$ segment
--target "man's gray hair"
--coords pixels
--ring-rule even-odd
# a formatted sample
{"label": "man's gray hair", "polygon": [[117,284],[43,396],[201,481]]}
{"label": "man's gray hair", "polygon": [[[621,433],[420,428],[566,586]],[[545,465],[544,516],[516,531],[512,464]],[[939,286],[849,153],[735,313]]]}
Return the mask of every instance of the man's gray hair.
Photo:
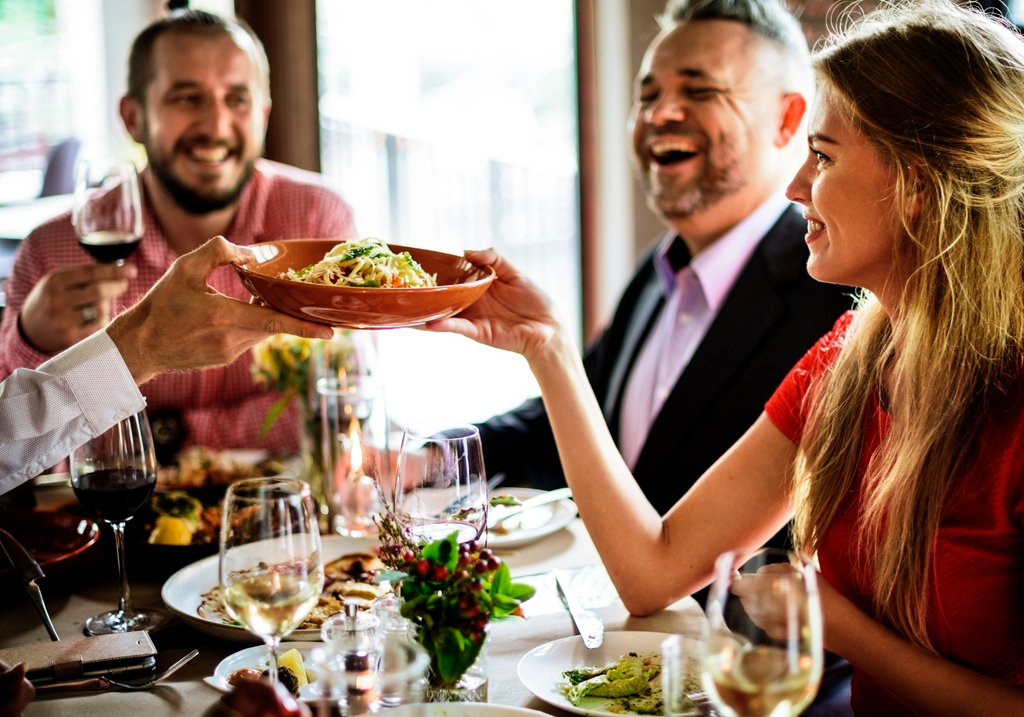
{"label": "man's gray hair", "polygon": [[783,49],[797,57],[806,60],[809,56],[806,38],[803,33],[799,22],[781,0],[668,0],[664,12],[658,19],[663,29],[682,22],[697,20],[729,20],[748,26],[753,32],[780,45]]}

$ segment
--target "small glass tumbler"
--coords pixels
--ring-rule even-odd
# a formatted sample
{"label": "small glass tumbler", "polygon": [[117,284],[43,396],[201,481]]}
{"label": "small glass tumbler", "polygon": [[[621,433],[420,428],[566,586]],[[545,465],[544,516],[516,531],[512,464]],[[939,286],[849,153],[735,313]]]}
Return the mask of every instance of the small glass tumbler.
{"label": "small glass tumbler", "polygon": [[395,707],[423,702],[426,683],[426,672],[430,663],[429,655],[415,639],[414,624],[400,614],[402,599],[391,592],[374,599],[369,612],[379,619],[383,648],[379,672],[380,699],[383,707]]}
{"label": "small glass tumbler", "polygon": [[673,634],[661,643],[664,714],[668,717],[694,714],[696,708],[691,696],[703,693],[702,680],[702,666],[704,646],[704,636],[700,633]]}
{"label": "small glass tumbler", "polygon": [[383,648],[380,632],[380,620],[375,616],[359,611],[354,603],[346,601],[344,614],[335,615],[325,621],[321,629],[321,637],[325,644],[324,654],[320,665],[325,683],[320,689],[321,698],[335,700],[341,713],[345,717],[377,711],[380,705],[380,688],[378,682],[378,674]]}
{"label": "small glass tumbler", "polygon": [[379,619],[382,633],[395,632],[410,634],[413,626],[411,621],[401,616],[402,598],[391,591],[373,599],[368,612]]}
{"label": "small glass tumbler", "polygon": [[383,633],[383,647],[379,670],[379,690],[381,705],[385,707],[396,707],[404,705],[419,704],[424,701],[426,682],[426,673],[430,663],[429,656],[423,647],[416,642],[408,632],[390,631]]}

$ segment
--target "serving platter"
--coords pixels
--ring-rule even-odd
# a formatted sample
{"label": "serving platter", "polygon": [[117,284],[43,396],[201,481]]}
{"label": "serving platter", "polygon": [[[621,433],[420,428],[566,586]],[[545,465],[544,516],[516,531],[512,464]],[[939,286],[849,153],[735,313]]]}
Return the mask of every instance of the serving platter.
{"label": "serving platter", "polygon": [[[202,617],[196,612],[202,601],[202,595],[217,585],[219,581],[219,555],[212,555],[185,567],[173,574],[163,585],[161,596],[168,609],[188,625],[215,638],[242,643],[259,643],[260,639],[244,627]],[[379,543],[373,539],[361,539],[338,536],[323,536],[322,541],[324,561],[328,562],[348,553],[366,553]],[[319,629],[297,629],[286,637],[292,641],[317,641],[321,638]]]}
{"label": "serving platter", "polygon": [[[518,666],[518,675],[524,686],[538,698],[555,707],[581,715],[598,715],[604,717],[619,717],[623,714],[634,714],[621,708],[619,698],[585,697],[576,706],[565,697],[564,686],[568,683],[561,673],[582,666],[601,666],[616,661],[629,652],[644,653],[659,652],[662,641],[671,635],[665,633],[624,631],[606,633],[603,644],[595,649],[587,649],[578,635],[546,643],[535,648],[522,657]],[[682,713],[679,717],[686,715],[699,715],[700,711],[696,708],[691,712]]]}
{"label": "serving platter", "polygon": [[437,287],[388,288],[318,285],[282,278],[282,273],[318,263],[341,240],[333,239],[294,239],[285,241],[260,243],[250,246],[256,258],[255,264],[234,267],[242,282],[256,298],[274,309],[299,318],[343,328],[372,329],[409,327],[452,316],[470,305],[486,292],[495,275],[493,268],[474,266],[462,257],[431,250],[395,245],[388,245],[395,254],[407,251],[426,273],[436,275]]}

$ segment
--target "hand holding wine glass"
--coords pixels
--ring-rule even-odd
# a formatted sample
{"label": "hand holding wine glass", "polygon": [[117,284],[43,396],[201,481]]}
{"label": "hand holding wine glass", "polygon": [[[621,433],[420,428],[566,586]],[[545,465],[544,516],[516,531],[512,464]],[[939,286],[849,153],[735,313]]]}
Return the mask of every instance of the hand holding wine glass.
{"label": "hand holding wine glass", "polygon": [[278,679],[276,650],[282,639],[304,621],[317,602],[323,588],[324,572],[317,513],[308,484],[295,479],[273,478],[258,478],[238,481],[229,486],[224,503],[220,544],[220,584],[225,607],[231,616],[264,640],[270,651],[269,669],[272,683],[276,684]]}
{"label": "hand holding wine glass", "polygon": [[456,531],[459,543],[477,539],[486,525],[487,497],[486,478],[479,432],[476,427],[468,424],[421,423],[408,426],[403,435],[394,490],[395,517],[418,541],[427,542],[443,538]]}
{"label": "hand holding wine glass", "polygon": [[707,607],[709,630],[704,659],[705,688],[712,702],[721,713],[729,717],[781,717],[799,714],[815,697],[823,668],[823,634],[821,610],[814,567],[793,554],[777,549],[762,549],[736,568],[737,555],[725,552],[716,562],[715,579]]}
{"label": "hand holding wine glass", "polygon": [[121,592],[118,610],[97,615],[86,621],[85,630],[91,635],[142,630],[155,630],[165,625],[168,618],[159,611],[134,609],[126,576],[124,534],[124,524],[149,500],[156,483],[156,458],[147,414],[143,411],[119,422],[110,429],[82,445],[72,453],[70,462],[72,486],[78,500],[112,526],[116,544]]}
{"label": "hand holding wine glass", "polygon": [[134,164],[128,161],[110,158],[82,159],[76,170],[72,222],[81,246],[99,262],[121,264],[138,246],[144,232],[140,184]]}

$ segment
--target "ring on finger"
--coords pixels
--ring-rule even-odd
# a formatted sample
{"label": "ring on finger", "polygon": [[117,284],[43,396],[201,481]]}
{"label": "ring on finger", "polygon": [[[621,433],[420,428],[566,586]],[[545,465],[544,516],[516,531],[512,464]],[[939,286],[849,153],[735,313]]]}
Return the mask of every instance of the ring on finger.
{"label": "ring on finger", "polygon": [[95,306],[91,304],[81,307],[81,317],[84,325],[90,325],[96,323],[98,319],[98,314]]}

